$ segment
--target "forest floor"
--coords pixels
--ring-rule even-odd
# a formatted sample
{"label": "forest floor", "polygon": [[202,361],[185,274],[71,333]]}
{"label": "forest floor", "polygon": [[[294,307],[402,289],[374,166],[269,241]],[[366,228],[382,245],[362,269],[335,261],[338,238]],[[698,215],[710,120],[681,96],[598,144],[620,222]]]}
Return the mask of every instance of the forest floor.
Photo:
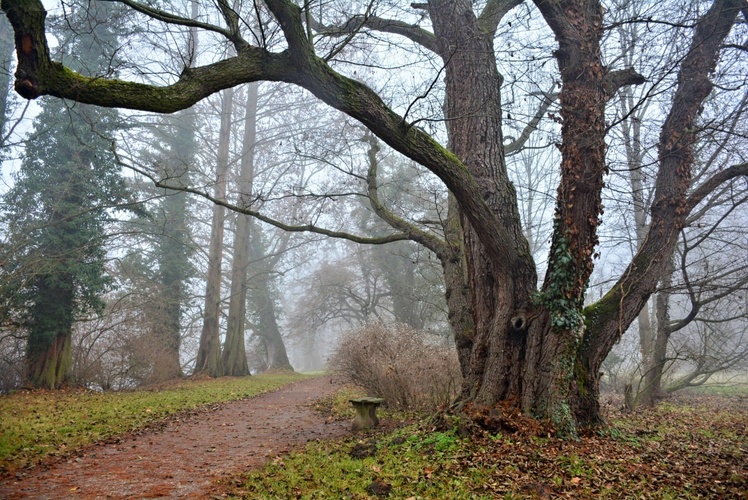
{"label": "forest floor", "polygon": [[313,401],[332,394],[339,388],[326,376],[294,383],[281,389],[252,398],[210,406],[206,411],[184,412],[168,418],[160,425],[121,436],[109,442],[86,447],[60,459],[49,460],[37,467],[15,471],[0,478],[0,499],[28,498],[38,499],[149,498],[163,497],[210,498],[219,479],[259,467],[272,458],[302,447],[310,441],[344,436],[350,432],[350,423],[325,417],[314,409]]}
{"label": "forest floor", "polygon": [[349,399],[357,389],[342,387],[325,376],[300,381],[266,394],[231,402],[205,405],[198,410],[183,411],[136,431],[45,458],[40,463],[24,459],[0,469],[0,498],[81,499],[108,498],[229,498],[272,499],[305,498],[400,499],[590,498],[748,498],[748,393],[730,397],[692,394],[671,398],[654,408],[621,413],[616,398],[603,401],[609,426],[572,441],[557,439],[532,420],[510,413],[493,420],[494,413],[473,415],[467,430],[463,420],[424,418],[407,423],[411,416],[382,411],[382,426],[374,431],[351,434]]}

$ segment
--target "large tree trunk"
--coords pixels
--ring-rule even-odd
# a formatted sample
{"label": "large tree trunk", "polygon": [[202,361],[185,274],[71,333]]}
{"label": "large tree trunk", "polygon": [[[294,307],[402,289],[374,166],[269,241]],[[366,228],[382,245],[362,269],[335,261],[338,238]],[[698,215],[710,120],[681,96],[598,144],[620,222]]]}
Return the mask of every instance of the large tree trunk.
{"label": "large tree trunk", "polygon": [[33,321],[29,328],[26,357],[27,361],[27,380],[33,387],[57,389],[70,380],[72,364],[72,336],[74,297],[72,278],[64,279],[69,286],[49,287],[47,276],[41,276],[37,278],[38,288],[38,296],[33,317],[42,319]]}
{"label": "large tree trunk", "polygon": [[[534,412],[551,419],[561,433],[574,434],[576,425],[570,404],[571,387],[575,385],[574,360],[583,332],[582,310],[587,283],[593,268],[593,256],[597,243],[597,229],[602,211],[601,193],[605,171],[605,105],[607,98],[604,81],[606,71],[602,63],[600,48],[603,14],[599,1],[571,0],[563,3],[540,1],[536,4],[556,36],[559,46],[555,53],[563,84],[559,98],[562,118],[561,173],[548,268],[539,301],[544,307],[546,321],[541,327],[528,330],[528,372],[539,379]],[[545,411],[538,412],[538,404],[545,405]],[[579,411],[587,413],[590,409],[579,407]],[[523,409],[531,406],[523,400]]]}
{"label": "large tree trunk", "polygon": [[[196,361],[195,372],[217,377],[223,374],[219,331],[221,304],[221,273],[223,250],[225,207],[214,203],[209,250],[208,272],[204,312],[204,321]],[[221,113],[221,124],[220,128],[216,170],[216,183],[214,189],[214,195],[216,199],[223,200],[226,196],[226,181],[229,159],[230,134],[234,92],[232,88],[224,91]]]}
{"label": "large tree trunk", "polygon": [[677,243],[678,234],[692,206],[687,199],[690,183],[698,118],[704,101],[713,87],[708,75],[715,69],[720,48],[742,6],[740,0],[715,0],[712,6],[698,21],[689,52],[681,64],[678,76],[678,85],[669,114],[661,131],[658,154],[659,168],[651,211],[651,222],[645,241],[619,280],[603,298],[585,310],[586,328],[575,362],[576,381],[571,384],[572,400],[578,422],[583,426],[600,422],[599,403],[599,368],[612,347],[638,315],[656,289],[658,281],[666,270]]}
{"label": "large tree trunk", "polygon": [[[248,282],[250,236],[250,217],[243,214],[237,214],[231,280],[231,292],[227,325],[227,331],[223,354],[224,374],[232,376],[244,376],[249,374],[245,344],[245,329]],[[239,195],[238,206],[245,208],[250,206],[253,189],[255,148],[257,140],[256,129],[258,98],[258,83],[248,84],[248,91],[245,113],[245,125],[238,183]]]}
{"label": "large tree trunk", "polygon": [[461,220],[467,269],[467,280],[472,296],[474,330],[457,339],[461,349],[471,346],[470,359],[464,371],[465,376],[461,399],[466,402],[489,404],[502,400],[513,399],[519,401],[529,387],[523,386],[522,376],[525,347],[525,323],[512,328],[512,318],[531,308],[531,295],[536,285],[535,266],[521,230],[515,191],[508,178],[503,152],[501,103],[500,88],[502,80],[496,69],[492,35],[479,26],[470,2],[466,0],[452,1],[430,1],[430,13],[439,45],[439,52],[446,65],[446,95],[445,112],[448,125],[450,149],[463,161],[481,189],[483,198],[499,219],[512,241],[506,242],[516,250],[517,257],[513,262],[492,260],[481,242],[481,236],[462,211]]}

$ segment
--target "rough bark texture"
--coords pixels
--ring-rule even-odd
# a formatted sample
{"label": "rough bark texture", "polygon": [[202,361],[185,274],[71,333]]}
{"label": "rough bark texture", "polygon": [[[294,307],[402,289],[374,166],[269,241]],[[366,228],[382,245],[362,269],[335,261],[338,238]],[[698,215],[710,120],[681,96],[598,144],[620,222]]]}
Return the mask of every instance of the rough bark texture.
{"label": "rough bark texture", "polygon": [[576,360],[577,383],[572,386],[577,417],[581,424],[595,424],[599,419],[599,369],[606,355],[646,304],[667,266],[676,244],[678,233],[690,209],[687,194],[690,187],[696,124],[702,105],[712,88],[709,76],[715,68],[720,47],[732,27],[734,21],[744,3],[738,0],[715,0],[711,7],[699,20],[693,36],[689,52],[681,64],[678,74],[678,85],[668,117],[662,128],[658,153],[659,169],[656,181],[654,199],[650,210],[651,222],[645,241],[622,276],[607,294],[595,304],[586,309],[586,330]]}
{"label": "rough bark texture", "polygon": [[490,404],[500,400],[520,397],[521,363],[517,362],[523,351],[524,336],[515,334],[510,328],[510,320],[516,310],[528,308],[536,277],[528,246],[521,231],[514,188],[509,181],[503,155],[501,100],[500,87],[502,79],[496,69],[492,36],[481,29],[469,1],[431,1],[428,6],[437,39],[439,54],[445,63],[447,98],[445,105],[451,151],[462,160],[479,187],[481,197],[499,218],[506,244],[514,250],[500,259],[493,259],[481,238],[481,231],[466,214],[467,207],[459,196],[469,286],[473,293],[474,335],[471,355],[462,392],[462,400]]}
{"label": "rough bark texture", "polygon": [[535,331],[531,329],[528,350],[531,366],[537,366],[541,372],[538,380],[548,405],[547,415],[561,428],[571,431],[575,426],[569,405],[569,387],[574,381],[574,359],[583,330],[581,311],[587,286],[593,267],[593,253],[598,241],[597,230],[602,209],[601,194],[606,167],[605,160],[605,69],[602,63],[600,48],[603,16],[602,7],[597,1],[571,0],[563,3],[536,1],[536,5],[555,34],[559,47],[555,53],[561,76],[562,86],[559,98],[562,117],[561,170],[549,263],[540,300],[549,313],[549,327],[539,340],[534,339]]}
{"label": "rough bark texture", "polygon": [[[223,248],[225,207],[215,204],[213,208],[209,251],[208,272],[204,312],[204,320],[196,362],[195,371],[217,377],[223,375],[219,330],[221,306],[221,271],[223,255]],[[226,89],[223,96],[219,137],[219,148],[217,154],[215,197],[219,199],[226,199],[226,181],[229,159],[229,152],[231,121],[231,116],[233,105],[233,89]]]}

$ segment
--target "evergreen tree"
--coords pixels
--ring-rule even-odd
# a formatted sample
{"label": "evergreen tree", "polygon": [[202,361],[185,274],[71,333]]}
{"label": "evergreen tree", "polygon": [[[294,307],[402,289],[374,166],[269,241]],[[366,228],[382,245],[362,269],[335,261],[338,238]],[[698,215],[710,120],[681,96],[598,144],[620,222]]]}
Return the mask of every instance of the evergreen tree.
{"label": "evergreen tree", "polygon": [[[18,173],[14,175],[15,184],[4,197],[5,204],[3,217],[7,230],[8,243],[4,249],[5,256],[3,300],[9,312],[27,333],[28,382],[34,386],[55,388],[68,381],[72,362],[71,341],[74,322],[87,314],[102,312],[104,303],[101,298],[112,282],[105,272],[105,229],[110,217],[107,207],[125,200],[125,186],[111,152],[111,141],[106,138],[116,129],[117,112],[54,99],[43,101],[42,110],[34,122],[34,133],[28,140],[24,159]],[[112,23],[97,22],[83,27],[61,45],[66,53],[74,54],[76,70],[93,75],[109,73],[116,36]],[[97,6],[101,20],[110,19],[111,7]]]}
{"label": "evergreen tree", "polygon": [[[187,298],[186,288],[195,271],[190,259],[194,252],[189,224],[190,210],[188,195],[184,192],[171,189],[158,189],[161,196],[150,209],[148,219],[141,221],[152,243],[151,264],[158,268],[146,271],[155,274],[158,296],[152,297],[151,307],[147,309],[155,340],[164,351],[157,374],[160,380],[183,376],[180,359],[183,308]],[[196,154],[196,112],[192,108],[160,120],[156,131],[156,141],[150,145],[158,150],[152,160],[156,166],[158,174],[169,186],[184,187],[189,185],[190,170],[194,165]]]}

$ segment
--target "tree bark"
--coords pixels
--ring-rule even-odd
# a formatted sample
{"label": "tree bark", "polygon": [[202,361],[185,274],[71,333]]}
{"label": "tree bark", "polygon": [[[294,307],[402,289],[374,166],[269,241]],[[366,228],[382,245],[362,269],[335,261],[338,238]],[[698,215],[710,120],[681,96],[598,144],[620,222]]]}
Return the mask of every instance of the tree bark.
{"label": "tree bark", "polygon": [[[223,375],[219,329],[221,306],[221,270],[222,266],[225,210],[223,206],[215,204],[213,210],[209,251],[208,271],[204,312],[204,319],[196,361],[195,372],[217,377]],[[214,187],[214,196],[219,199],[225,199],[229,154],[231,119],[234,89],[228,89],[223,92],[223,99],[221,111],[221,121],[216,169],[216,183]]]}
{"label": "tree bark", "polygon": [[[33,321],[29,326],[29,336],[27,344],[27,380],[33,387],[56,389],[70,381],[72,362],[72,340],[73,312],[75,307],[74,288],[71,276],[51,279],[47,276],[38,276],[37,281],[37,299],[34,308],[41,311],[32,311],[33,318],[43,318],[43,321]],[[58,283],[57,287],[49,286],[50,280]]]}
{"label": "tree bark", "polygon": [[515,191],[508,178],[503,152],[502,119],[500,88],[502,79],[496,68],[492,36],[480,28],[470,2],[465,0],[453,1],[440,0],[429,2],[429,10],[438,42],[438,52],[445,64],[446,90],[445,117],[448,124],[449,148],[461,159],[479,187],[481,197],[493,213],[497,214],[508,245],[513,248],[512,254],[500,259],[493,259],[481,238],[482,231],[467,214],[463,199],[459,197],[469,287],[472,292],[474,331],[469,364],[465,372],[461,400],[490,404],[512,398],[519,400],[522,393],[520,360],[524,349],[524,335],[513,331],[509,323],[516,310],[530,309],[530,297],[536,282],[535,267],[526,241],[521,231]]}
{"label": "tree bark", "polygon": [[[223,354],[224,375],[244,376],[249,374],[245,344],[245,329],[249,263],[250,231],[250,217],[243,214],[237,214],[231,280],[231,291],[227,324],[227,331]],[[243,207],[250,207],[253,189],[255,148],[257,140],[256,128],[258,100],[258,83],[248,84],[245,114],[245,125],[238,183],[239,195],[238,206]]]}

